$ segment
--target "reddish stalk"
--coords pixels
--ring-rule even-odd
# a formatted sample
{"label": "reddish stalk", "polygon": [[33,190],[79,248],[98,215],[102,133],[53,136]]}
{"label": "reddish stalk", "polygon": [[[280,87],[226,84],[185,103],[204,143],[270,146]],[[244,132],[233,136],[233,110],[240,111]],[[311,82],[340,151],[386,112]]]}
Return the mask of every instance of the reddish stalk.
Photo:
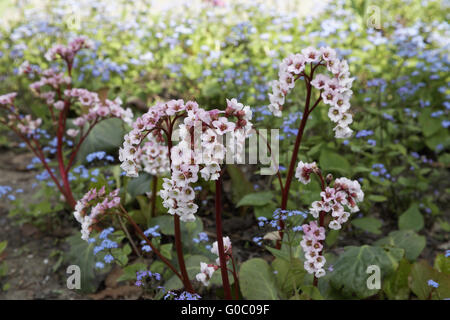
{"label": "reddish stalk", "polygon": [[[289,196],[289,192],[291,183],[294,175],[296,163],[297,163],[298,153],[302,140],[307,121],[310,114],[317,106],[322,99],[320,95],[319,97],[310,109],[310,104],[312,92],[312,87],[310,81],[312,80],[315,69],[320,65],[320,63],[313,67],[311,65],[311,72],[309,77],[304,73],[302,73],[305,79],[307,94],[305,103],[305,107],[303,113],[300,125],[298,130],[296,139],[288,170],[287,176],[282,193],[281,210],[286,210]],[[284,235],[284,231],[285,225],[281,219],[277,222],[280,228],[279,233],[280,240],[277,241],[276,246],[277,249],[281,249],[281,247]],[[300,79],[299,77],[294,80]]]}
{"label": "reddish stalk", "polygon": [[231,258],[233,270],[234,283],[235,297],[236,300],[239,300],[239,281],[236,268],[234,259],[232,255],[231,254]]}
{"label": "reddish stalk", "polygon": [[215,202],[216,224],[216,233],[217,237],[218,249],[222,279],[223,287],[224,289],[225,299],[230,300],[232,299],[231,292],[226,264],[226,260],[223,241],[222,227],[221,208],[222,210],[221,201],[221,176],[215,181],[215,188],[216,186],[215,195]]}
{"label": "reddish stalk", "polygon": [[[309,108],[311,96],[312,89],[310,83],[306,80],[307,94],[305,105],[305,107],[295,143],[286,180],[282,194],[281,210],[286,210],[289,194],[290,187],[294,174],[296,162],[297,162],[298,154],[302,139],[309,113]],[[280,240],[277,241],[276,248],[281,250],[281,244],[283,239],[284,233],[284,223],[280,218],[279,223],[280,230],[279,233]]]}
{"label": "reddish stalk", "polygon": [[164,257],[160,252],[153,244],[150,239],[146,236],[142,230],[128,214],[124,207],[120,204],[120,208],[123,213],[127,219],[134,228],[139,235],[145,240],[147,244],[151,247],[153,252],[174,272],[174,274],[178,277],[183,281],[183,277],[182,276],[167,258]]}

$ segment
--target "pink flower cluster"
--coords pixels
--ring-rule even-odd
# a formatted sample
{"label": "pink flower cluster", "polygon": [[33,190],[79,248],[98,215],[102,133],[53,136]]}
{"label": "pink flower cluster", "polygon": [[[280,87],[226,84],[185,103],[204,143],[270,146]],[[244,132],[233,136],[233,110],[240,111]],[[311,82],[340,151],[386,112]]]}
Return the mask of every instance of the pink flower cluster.
{"label": "pink flower cluster", "polygon": [[313,87],[319,90],[324,103],[331,106],[328,113],[330,119],[337,124],[334,129],[336,138],[347,138],[351,136],[352,131],[348,126],[352,121],[352,116],[348,111],[350,107],[349,101],[352,94],[351,86],[354,79],[350,77],[347,61],[338,59],[334,50],[328,47],[323,47],[318,50],[311,47],[302,50],[302,53],[292,54],[283,60],[279,68],[279,79],[271,82],[272,92],[269,96],[270,102],[269,109],[275,116],[280,117],[282,109],[287,95],[295,86],[295,81],[302,76],[306,76],[304,72],[306,66],[311,63],[311,68],[316,68],[321,66],[326,67],[328,71],[332,73],[331,77],[324,74],[318,74],[312,79],[307,79]]}
{"label": "pink flower cluster", "polygon": [[30,114],[25,116],[19,114],[17,108],[14,107],[14,101],[17,93],[13,92],[0,96],[0,107],[2,107],[10,113],[7,116],[7,121],[3,118],[0,117],[0,120],[9,126],[17,129],[21,133],[26,136],[33,135],[35,131],[39,128],[43,120],[39,118],[33,120]]}
{"label": "pink flower cluster", "polygon": [[[196,275],[196,279],[201,282],[206,286],[208,286],[210,280],[214,272],[215,271],[220,268],[220,258],[216,258],[216,264],[209,264],[202,262],[200,264],[200,269],[201,267],[200,273]],[[232,255],[232,246],[231,241],[229,237],[223,237],[223,242],[226,261],[230,260]],[[215,255],[219,256],[218,247],[218,243],[219,242],[215,241],[212,246],[211,251]]]}
{"label": "pink flower cluster", "polygon": [[33,93],[34,93],[40,97],[45,98],[41,96],[41,88],[47,85],[54,89],[57,89],[64,85],[68,85],[71,84],[71,77],[67,76],[62,72],[58,72],[57,70],[53,69],[48,69],[41,72],[39,81],[33,83],[29,86]]}
{"label": "pink flower cluster", "polygon": [[[98,222],[98,217],[105,213],[107,210],[118,207],[121,200],[118,195],[120,190],[116,189],[108,194],[106,194],[104,185],[102,188],[98,190],[94,188],[89,190],[76,204],[74,214],[75,219],[81,224],[82,239],[86,241],[88,240],[93,225]],[[90,208],[90,214],[86,213]]]}
{"label": "pink flower cluster", "polygon": [[304,267],[307,272],[314,275],[318,278],[324,276],[325,274],[324,266],[326,262],[326,260],[321,254],[323,247],[322,242],[325,238],[325,230],[323,227],[319,227],[315,221],[312,221],[308,224],[304,224],[302,227],[304,234],[303,239],[300,244],[305,254],[305,258]]}
{"label": "pink flower cluster", "polygon": [[[122,101],[119,97],[112,101],[108,99],[102,101],[99,97],[97,93],[89,91],[85,89],[75,88],[73,89],[68,89],[64,91],[64,95],[68,98],[74,98],[79,102],[82,108],[87,109],[87,112],[74,119],[73,123],[78,127],[82,127],[87,123],[98,121],[103,118],[114,117],[122,119],[125,122],[131,125],[133,118],[133,114],[130,108],[124,109],[122,106]],[[64,108],[64,101],[59,100],[53,105],[57,109]]]}
{"label": "pink flower cluster", "polygon": [[[167,127],[174,123],[174,119],[181,119],[176,130],[180,142],[170,149],[171,170],[171,179],[164,179],[163,188],[160,192],[164,205],[170,214],[178,214],[182,221],[194,221],[198,206],[194,203],[195,193],[190,184],[197,182],[199,172],[204,180],[216,180],[220,173],[220,165],[223,161],[227,150],[222,141],[222,136],[226,134],[232,136],[236,144],[236,150],[242,150],[245,146],[245,139],[249,133],[252,126],[250,121],[252,116],[250,108],[239,103],[235,99],[227,100],[227,111],[220,111],[216,109],[209,111],[200,108],[196,102],[179,100],[174,100],[164,103],[159,103],[149,109],[149,111],[133,123],[134,129],[124,137],[123,147],[119,151],[119,158],[122,163],[121,167],[128,176],[136,177],[140,168],[140,156],[143,152],[141,145],[145,138],[155,139],[163,142],[162,133],[174,129]],[[236,118],[234,122],[229,120],[232,117]]]}
{"label": "pink flower cluster", "polygon": [[10,93],[3,95],[0,96],[0,105],[8,106],[9,105],[13,105],[15,97],[17,96],[17,93],[15,92],[11,92],[13,93]]}
{"label": "pink flower cluster", "polygon": [[331,212],[332,219],[329,224],[330,229],[338,230],[341,229],[341,225],[347,221],[351,213],[345,211],[345,206],[353,213],[360,211],[356,203],[364,200],[364,194],[358,181],[342,177],[335,180],[334,187],[328,187],[320,194],[323,200],[313,202],[310,211],[313,217],[318,218],[321,211],[322,212]]}
{"label": "pink flower cluster", "polygon": [[73,39],[73,40],[69,42],[67,46],[61,45],[59,44],[54,46],[45,54],[45,58],[49,61],[56,60],[58,56],[67,61],[71,63],[74,57],[79,50],[86,48],[93,48],[93,42],[85,37],[77,37]]}
{"label": "pink flower cluster", "polygon": [[296,171],[295,176],[298,180],[304,184],[308,184],[310,181],[310,177],[311,173],[314,173],[318,168],[315,162],[309,163],[303,163],[301,160],[298,164]]}

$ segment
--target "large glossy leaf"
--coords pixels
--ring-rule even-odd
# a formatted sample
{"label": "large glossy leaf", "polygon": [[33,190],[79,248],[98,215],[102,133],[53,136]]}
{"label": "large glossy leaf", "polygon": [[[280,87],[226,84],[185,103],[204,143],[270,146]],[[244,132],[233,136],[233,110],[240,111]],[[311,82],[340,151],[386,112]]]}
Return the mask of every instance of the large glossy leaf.
{"label": "large glossy leaf", "polygon": [[77,156],[78,161],[85,161],[87,155],[93,152],[100,151],[104,151],[110,153],[116,152],[123,142],[123,137],[125,133],[123,125],[123,121],[117,118],[110,118],[102,121],[95,126],[81,146]]}
{"label": "large glossy leaf", "polygon": [[[420,299],[427,299],[431,296],[433,299],[440,299],[450,298],[450,274],[445,274],[434,269],[429,265],[427,261],[422,260],[415,263],[412,267],[410,281],[410,287],[414,294]],[[429,280],[433,280],[439,284],[439,287],[433,290],[433,288],[428,283]]]}
{"label": "large glossy leaf", "polygon": [[387,276],[383,282],[383,290],[387,296],[391,300],[405,300],[409,298],[410,291],[408,283],[408,279],[410,274],[411,268],[411,264],[406,259],[402,259],[396,272],[394,272]]}
{"label": "large glossy leaf", "polygon": [[351,221],[352,225],[356,226],[356,227],[368,232],[375,234],[381,234],[381,230],[380,229],[382,225],[382,222],[378,219],[371,217],[364,217],[362,218],[358,218]]}
{"label": "large glossy leaf", "polygon": [[369,297],[377,293],[379,289],[368,289],[367,284],[367,280],[370,275],[366,273],[368,266],[375,265],[380,268],[382,278],[394,271],[398,266],[398,262],[403,257],[404,253],[403,249],[393,248],[388,250],[378,247],[365,245],[360,247],[352,246],[346,248],[344,253],[339,257],[333,266],[334,270],[331,274],[331,283],[334,288],[340,291],[346,296],[350,297],[365,298]]}
{"label": "large glossy leaf", "polygon": [[406,258],[411,261],[415,261],[418,257],[425,247],[426,243],[426,238],[423,236],[418,235],[418,234],[411,230],[402,230],[390,232],[388,236],[379,240],[375,242],[375,245],[380,246],[385,246],[385,245],[404,249]]}
{"label": "large glossy leaf", "polygon": [[399,217],[398,226],[399,224],[399,229],[404,230],[408,230],[408,229],[412,230],[419,231],[424,227],[424,219],[421,213],[417,204],[412,204],[407,211],[406,211]]}
{"label": "large glossy leaf", "polygon": [[246,195],[237,203],[236,207],[245,206],[263,206],[268,204],[272,202],[272,199],[273,195],[271,191],[265,191],[267,192],[263,192],[251,193]]}
{"label": "large glossy leaf", "polygon": [[239,278],[242,294],[246,299],[269,300],[273,300],[278,299],[277,289],[275,276],[272,269],[266,261],[259,258],[251,259],[243,263],[240,269]]}
{"label": "large glossy leaf", "polygon": [[306,273],[304,269],[303,264],[300,259],[295,258],[290,261],[286,261],[285,259],[277,258],[272,263],[272,267],[274,270],[278,286],[283,294],[284,293],[288,298],[290,296],[299,289],[303,282],[303,279]]}
{"label": "large glossy leaf", "polygon": [[89,243],[81,239],[81,234],[78,233],[66,239],[69,245],[70,245],[70,249],[65,258],[65,262],[69,265],[76,265],[80,267],[81,275],[81,286],[80,290],[83,292],[95,292],[101,280],[96,276],[95,269],[95,265],[96,261],[94,256],[93,249],[96,244],[94,243]]}
{"label": "large glossy leaf", "polygon": [[140,195],[150,191],[151,190],[152,176],[149,174],[144,172],[144,173],[141,172],[138,177],[132,179],[128,182],[127,191],[130,195],[133,199],[134,198],[138,195]]}
{"label": "large glossy leaf", "polygon": [[322,149],[319,160],[321,169],[325,172],[330,171],[336,171],[340,173],[348,173],[352,170],[350,164],[347,159],[340,155],[335,152],[328,149]]}

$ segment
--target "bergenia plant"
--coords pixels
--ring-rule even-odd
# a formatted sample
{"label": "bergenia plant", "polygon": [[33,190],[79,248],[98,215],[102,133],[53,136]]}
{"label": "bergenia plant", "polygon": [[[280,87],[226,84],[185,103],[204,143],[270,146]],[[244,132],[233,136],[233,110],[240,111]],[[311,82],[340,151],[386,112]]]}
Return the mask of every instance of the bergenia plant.
{"label": "bergenia plant", "polygon": [[[333,187],[330,187],[332,175],[325,179],[316,163],[305,163],[301,161],[296,165],[299,150],[308,119],[312,112],[319,107],[321,102],[328,106],[328,116],[336,125],[334,129],[335,138],[349,138],[353,132],[349,127],[353,118],[349,111],[352,92],[351,87],[354,79],[350,77],[348,63],[344,60],[339,60],[335,51],[327,46],[319,49],[308,47],[300,53],[291,55],[284,59],[279,67],[279,79],[272,82],[273,91],[269,96],[270,102],[269,109],[275,116],[280,117],[288,94],[294,87],[297,80],[303,80],[306,87],[306,95],[305,104],[286,178],[284,185],[278,171],[281,193],[281,212],[286,211],[291,183],[294,176],[305,185],[311,181],[311,174],[315,174],[320,180],[322,190],[321,194],[322,200],[313,202],[310,212],[315,221],[302,225],[304,236],[301,245],[305,254],[304,266],[306,271],[314,275],[313,285],[317,286],[318,278],[326,274],[324,267],[326,260],[323,254],[323,246],[325,238],[325,227],[336,230],[349,219],[350,213],[345,211],[346,206],[351,213],[359,211],[356,203],[363,200],[364,195],[358,182],[343,178],[336,179]],[[285,227],[281,214],[278,223],[279,236],[277,243],[277,249],[281,249]],[[318,73],[327,70],[328,74]]]}
{"label": "bergenia plant", "polygon": [[[59,67],[54,66],[42,71],[26,62],[20,67],[20,72],[40,79],[30,85],[31,92],[46,105],[48,112],[41,118],[34,118],[29,114],[23,114],[20,108],[16,105],[15,100],[17,93],[13,92],[0,96],[0,110],[4,112],[4,116],[0,116],[0,122],[16,133],[40,161],[69,206],[74,208],[76,203],[69,180],[69,172],[73,165],[81,146],[91,131],[98,123],[107,118],[114,117],[120,118],[131,124],[133,116],[131,109],[125,109],[121,107],[122,102],[119,97],[112,101],[107,99],[101,99],[96,92],[91,92],[86,89],[73,87],[73,76],[74,58],[80,50],[93,48],[93,44],[88,38],[78,37],[69,42],[67,46],[61,45],[55,45],[45,55],[48,61],[63,60],[63,65]],[[56,138],[56,148],[45,148],[47,134],[41,134],[49,130]],[[73,121],[74,128],[68,128],[68,115],[73,112],[79,115]],[[49,159],[54,152],[57,162],[57,170],[53,169]]]}
{"label": "bergenia plant", "polygon": [[[272,92],[269,96],[270,102],[269,109],[275,116],[281,117],[287,94],[295,87],[297,80],[303,80],[306,88],[306,95],[305,104],[286,178],[284,183],[279,179],[282,192],[281,203],[281,210],[286,210],[288,201],[290,186],[295,173],[295,169],[299,150],[308,119],[311,114],[322,102],[329,106],[328,115],[331,121],[337,124],[333,130],[336,138],[347,138],[351,136],[352,132],[348,125],[352,123],[352,116],[349,112],[350,104],[349,100],[352,94],[351,86],[354,79],[350,77],[348,63],[344,60],[339,60],[335,51],[327,46],[319,49],[308,47],[300,53],[290,55],[282,61],[279,67],[279,79],[272,82]],[[280,239],[277,244],[277,249],[281,247],[284,232],[284,222],[280,218]],[[300,176],[299,179],[306,182],[305,177]],[[327,70],[329,75],[319,72]]]}
{"label": "bergenia plant", "polygon": [[205,263],[200,264],[205,277],[200,276],[196,278],[206,284],[212,273],[210,268],[217,270],[220,266],[226,298],[231,298],[231,291],[228,276],[227,262],[231,260],[234,269],[233,274],[237,277],[234,261],[231,252],[231,242],[229,238],[222,235],[221,200],[221,184],[222,164],[226,158],[238,160],[245,148],[245,140],[250,135],[252,113],[249,107],[240,103],[235,99],[227,100],[227,108],[223,111],[216,109],[207,111],[192,101],[174,100],[164,103],[158,103],[152,107],[132,124],[133,130],[125,135],[123,145],[119,151],[121,167],[129,177],[137,177],[141,169],[160,176],[168,170],[171,178],[164,178],[162,188],[159,193],[163,201],[163,205],[174,218],[174,231],[179,271],[157,249],[133,220],[122,205],[112,206],[108,197],[93,208],[89,214],[86,210],[86,203],[92,197],[90,192],[77,204],[75,216],[82,225],[83,239],[88,240],[90,230],[110,211],[125,216],[138,233],[161,259],[180,279],[188,292],[194,292],[186,267],[182,248],[180,222],[194,221],[198,206],[195,202],[195,192],[193,186],[199,179],[199,175],[205,180],[214,180],[216,185],[216,222],[217,242],[213,245],[212,252],[218,256],[215,267],[210,267]]}

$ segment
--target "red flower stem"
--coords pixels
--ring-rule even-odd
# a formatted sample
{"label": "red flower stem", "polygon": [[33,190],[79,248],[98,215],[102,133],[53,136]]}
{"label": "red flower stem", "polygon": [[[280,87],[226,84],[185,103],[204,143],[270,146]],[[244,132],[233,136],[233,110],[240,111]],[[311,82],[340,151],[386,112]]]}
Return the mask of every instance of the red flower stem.
{"label": "red flower stem", "polygon": [[[287,176],[282,195],[281,210],[286,210],[289,194],[290,187],[294,173],[297,160],[298,154],[302,139],[309,113],[309,108],[311,96],[312,89],[310,83],[306,80],[307,95],[305,105],[305,107],[299,128],[293,151]],[[280,218],[279,223],[280,228],[279,233],[280,240],[277,241],[276,248],[281,250],[281,244],[283,239],[284,233],[284,223]]]}
{"label": "red flower stem", "polygon": [[[28,147],[39,159],[59,190],[63,195],[65,195],[65,191],[60,184],[57,178],[56,178],[48,164],[37,140],[29,140],[12,126],[9,126],[6,122],[2,121],[0,121],[2,123],[6,126],[10,128],[17,136],[25,142]],[[35,142],[36,146],[36,148],[32,146],[31,141]]]}
{"label": "red flower stem", "polygon": [[239,281],[236,268],[234,259],[232,255],[231,254],[231,258],[233,269],[233,273],[234,281],[235,299],[238,300],[239,300]]}
{"label": "red flower stem", "polygon": [[65,130],[65,120],[68,111],[70,107],[70,103],[66,99],[64,109],[60,113],[58,122],[57,137],[57,158],[60,175],[62,180],[65,191],[65,195],[67,203],[74,209],[76,202],[73,196],[72,192],[68,178],[68,175],[65,169],[63,153],[63,137]]}
{"label": "red flower stem", "polygon": [[178,261],[180,268],[182,276],[182,281],[184,285],[186,291],[193,293],[195,292],[190,281],[186,268],[183,252],[182,247],[181,237],[180,222],[180,216],[176,214],[174,216],[175,242]]}
{"label": "red flower stem", "polygon": [[120,205],[120,208],[123,213],[132,226],[133,226],[136,231],[146,242],[152,249],[152,250],[162,261],[164,263],[173,271],[175,275],[181,279],[183,282],[183,278],[170,261],[162,255],[158,249],[154,246],[150,239],[146,236],[142,230],[129,215],[128,213],[122,205]]}
{"label": "red flower stem", "polygon": [[220,264],[223,285],[225,297],[226,300],[232,300],[231,291],[226,264],[226,260],[223,241],[222,227],[221,208],[222,210],[221,201],[221,176],[220,176],[215,182],[215,188],[216,186],[215,195],[215,202],[216,224],[216,233],[217,237],[218,249]]}

